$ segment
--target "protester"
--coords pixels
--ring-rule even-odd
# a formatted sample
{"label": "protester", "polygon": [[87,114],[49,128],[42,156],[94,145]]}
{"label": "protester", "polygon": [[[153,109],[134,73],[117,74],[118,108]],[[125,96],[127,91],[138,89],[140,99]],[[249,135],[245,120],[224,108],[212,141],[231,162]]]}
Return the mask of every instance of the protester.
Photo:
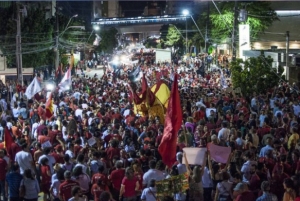
{"label": "protester", "polygon": [[[42,187],[30,192],[22,192],[27,200],[36,199],[40,189],[44,194],[44,200],[50,198],[56,201],[80,200],[91,199],[103,201],[135,200],[140,198],[147,201],[168,200],[215,200],[297,200],[300,196],[300,183],[299,96],[297,87],[283,83],[263,94],[244,94],[233,88],[230,78],[230,70],[227,66],[228,55],[219,59],[226,69],[220,69],[214,66],[204,70],[204,58],[191,58],[186,67],[178,56],[174,56],[173,62],[154,64],[155,53],[137,50],[133,57],[139,61],[137,66],[123,65],[117,66],[115,71],[102,57],[106,69],[103,76],[90,77],[79,74],[72,76],[70,72],[74,70],[68,69],[58,87],[49,93],[39,85],[40,77],[33,80],[35,88],[30,84],[23,93],[22,86],[15,89],[10,83],[3,91],[0,104],[2,109],[0,133],[4,142],[0,147],[6,150],[7,154],[0,154],[1,164],[8,164],[7,168],[1,165],[0,172],[8,174],[0,180],[1,188],[4,180],[7,184],[4,199],[18,200],[20,191],[14,187],[28,185],[29,189],[33,188],[35,180]],[[187,184],[188,190],[172,192],[175,188],[164,192],[172,197],[162,196],[162,183],[175,178],[185,178],[182,183]],[[207,152],[200,166],[190,161],[184,162],[183,157],[190,157],[184,150],[191,147]],[[20,183],[21,174],[27,182]],[[95,61],[87,62],[92,68]]]}

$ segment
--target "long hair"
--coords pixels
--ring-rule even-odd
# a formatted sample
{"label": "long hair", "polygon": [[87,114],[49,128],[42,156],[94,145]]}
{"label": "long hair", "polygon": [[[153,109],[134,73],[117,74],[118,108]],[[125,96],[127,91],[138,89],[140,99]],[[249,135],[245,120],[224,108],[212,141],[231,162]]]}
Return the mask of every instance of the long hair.
{"label": "long hair", "polygon": [[134,172],[132,168],[131,167],[127,167],[125,171],[125,175],[129,180],[133,179],[134,175]]}
{"label": "long hair", "polygon": [[30,179],[35,180],[30,169],[26,169],[24,172],[25,177]]}
{"label": "long hair", "polygon": [[201,170],[202,167],[198,165],[194,167],[193,170],[193,177],[192,175],[193,180],[197,183],[201,182],[202,179]]}

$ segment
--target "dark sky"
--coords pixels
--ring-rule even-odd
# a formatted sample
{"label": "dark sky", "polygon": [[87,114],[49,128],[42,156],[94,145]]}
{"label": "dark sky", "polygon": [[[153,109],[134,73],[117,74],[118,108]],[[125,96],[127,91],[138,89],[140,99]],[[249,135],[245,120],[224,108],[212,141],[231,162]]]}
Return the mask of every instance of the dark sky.
{"label": "dark sky", "polygon": [[[150,5],[151,2],[154,2],[152,1],[120,1],[120,4],[125,15],[125,17],[141,16],[144,10],[145,6]],[[158,5],[161,9],[164,9],[166,4],[165,1],[157,1]]]}

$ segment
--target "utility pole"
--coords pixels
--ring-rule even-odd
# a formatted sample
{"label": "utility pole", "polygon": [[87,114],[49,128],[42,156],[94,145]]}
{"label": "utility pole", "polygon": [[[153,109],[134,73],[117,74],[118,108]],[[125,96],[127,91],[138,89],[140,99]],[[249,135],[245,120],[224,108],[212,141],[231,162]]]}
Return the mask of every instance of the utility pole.
{"label": "utility pole", "polygon": [[289,31],[286,31],[286,78],[288,81],[290,76],[289,73],[289,69],[288,65],[289,57],[289,38],[290,34],[289,36]]}
{"label": "utility pole", "polygon": [[17,13],[17,27],[16,44],[16,54],[17,72],[17,77],[20,82],[21,80],[21,84],[23,84],[22,64],[22,58],[21,41],[21,19],[20,15],[21,9],[20,11],[20,6],[19,2],[16,3]]}
{"label": "utility pole", "polygon": [[210,9],[210,5],[209,3],[211,2],[207,1],[207,13],[206,26],[205,41],[205,52],[208,53],[208,43],[207,45],[208,39],[208,34],[209,20]]}
{"label": "utility pole", "polygon": [[58,68],[59,64],[59,25],[58,12],[58,8],[56,4],[56,15],[55,13],[56,17],[56,48],[55,63],[55,72]]}
{"label": "utility pole", "polygon": [[237,8],[238,10],[237,5],[237,0],[235,0],[234,13],[234,22],[232,36],[232,52],[233,52],[232,56],[232,60],[235,61],[236,59],[236,38],[237,34],[236,33],[238,22],[238,15]]}

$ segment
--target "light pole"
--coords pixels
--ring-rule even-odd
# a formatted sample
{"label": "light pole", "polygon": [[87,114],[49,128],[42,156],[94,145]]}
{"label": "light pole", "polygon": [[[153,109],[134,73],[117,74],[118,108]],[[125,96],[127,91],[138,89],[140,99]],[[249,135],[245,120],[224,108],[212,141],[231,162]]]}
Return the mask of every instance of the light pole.
{"label": "light pole", "polygon": [[186,55],[188,52],[188,43],[187,28],[187,17],[189,14],[189,12],[186,8],[185,11],[184,9],[182,13],[186,18]]}
{"label": "light pole", "polygon": [[66,27],[65,27],[64,31],[60,34],[59,33],[58,15],[58,13],[56,10],[56,51],[55,66],[55,70],[57,70],[59,65],[59,37],[63,35],[63,34],[68,28],[69,23],[70,23],[73,18],[78,16],[77,14],[72,16],[69,20]]}

